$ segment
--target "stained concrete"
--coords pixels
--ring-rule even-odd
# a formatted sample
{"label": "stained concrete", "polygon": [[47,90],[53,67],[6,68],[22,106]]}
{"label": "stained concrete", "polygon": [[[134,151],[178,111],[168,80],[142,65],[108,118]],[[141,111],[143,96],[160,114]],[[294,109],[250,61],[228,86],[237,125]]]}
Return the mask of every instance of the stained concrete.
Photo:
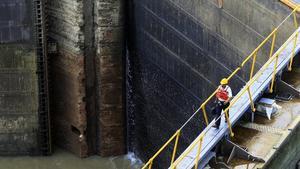
{"label": "stained concrete", "polygon": [[[264,126],[264,130],[259,131],[251,129],[243,128],[238,127],[235,131],[236,136],[234,140],[238,144],[247,148],[250,153],[256,156],[263,158],[267,163],[252,163],[248,161],[244,161],[237,158],[228,164],[235,168],[275,168],[273,169],[289,168],[294,169],[297,163],[300,158],[299,141],[300,140],[299,135],[299,124],[300,111],[299,113],[300,99],[294,99],[296,100],[286,103],[277,103],[283,108],[279,110],[279,114],[270,121],[267,119],[259,116],[255,118],[255,123]],[[294,122],[299,123],[291,126]]]}
{"label": "stained concrete", "polygon": [[[0,146],[0,155],[43,154],[41,150],[44,148],[47,152],[47,146],[42,146],[47,142],[43,142],[42,129],[47,133],[48,129],[41,126],[48,126],[48,120],[42,125],[39,124],[41,114],[48,114],[42,110],[48,109],[47,105],[42,109],[42,101],[38,96],[42,93],[47,103],[47,92],[43,94],[40,88],[42,84],[48,83],[41,77],[47,77],[45,69],[39,65],[46,64],[46,56],[43,55],[43,51],[40,53],[37,52],[37,47],[44,47],[36,45],[38,35],[43,43],[44,31],[40,34],[36,33],[36,29],[35,24],[42,24],[35,20],[37,12],[37,7],[32,1],[24,0],[5,0],[0,2],[0,78]],[[43,4],[40,4],[39,11],[41,16]],[[44,85],[43,90],[47,90],[47,85]],[[43,25],[39,28],[43,31]]]}
{"label": "stained concrete", "polygon": [[[83,6],[82,1],[71,1],[51,0],[46,7],[47,11],[49,28],[48,35],[50,38],[57,42],[58,46],[58,53],[52,56],[51,57],[51,64],[50,68],[52,85],[51,98],[51,107],[53,130],[53,141],[57,144],[66,148],[80,156],[87,156],[88,152],[88,146],[86,140],[85,132],[87,127],[86,120],[86,116],[85,101],[82,99],[85,97],[84,72],[84,54],[83,50],[84,44],[83,27],[84,23],[83,16]],[[79,138],[80,134],[83,136],[81,140]]]}
{"label": "stained concrete", "polygon": [[95,20],[96,24],[95,31],[95,36],[96,40],[95,44],[97,49],[95,58],[96,68],[96,82],[97,98],[96,103],[98,106],[98,138],[99,145],[97,148],[98,155],[107,156],[124,154],[127,150],[125,141],[126,135],[125,107],[124,103],[125,97],[124,86],[125,52],[125,43],[124,39],[125,23],[125,0],[117,0],[113,1],[109,0],[95,0]]}
{"label": "stained concrete", "polygon": [[54,141],[59,145],[77,154],[82,157],[86,157],[92,154],[98,154],[104,156],[117,155],[124,154],[126,150],[125,141],[125,120],[123,100],[123,61],[124,37],[123,39],[124,19],[124,0],[115,1],[107,0],[52,0],[48,2],[47,13],[49,20],[49,38],[58,43],[58,53],[53,55],[51,61],[52,82],[53,86],[52,95],[52,105],[54,133]]}

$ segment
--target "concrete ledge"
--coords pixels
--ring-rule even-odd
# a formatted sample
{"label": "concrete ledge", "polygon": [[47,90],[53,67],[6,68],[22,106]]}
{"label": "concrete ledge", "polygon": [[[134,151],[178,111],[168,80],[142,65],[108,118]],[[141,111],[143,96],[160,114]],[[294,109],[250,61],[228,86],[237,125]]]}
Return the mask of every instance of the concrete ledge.
{"label": "concrete ledge", "polygon": [[[268,154],[264,159],[265,159],[266,163],[256,165],[255,168],[263,169],[266,168],[271,168],[270,165],[274,165],[278,159],[275,158],[278,156],[280,156],[280,151],[282,151],[285,146],[288,146],[289,141],[292,141],[292,137],[297,137],[297,132],[300,132],[300,116],[298,116],[289,126],[287,130],[283,133],[278,142]],[[298,141],[299,143],[300,141],[300,140]]]}

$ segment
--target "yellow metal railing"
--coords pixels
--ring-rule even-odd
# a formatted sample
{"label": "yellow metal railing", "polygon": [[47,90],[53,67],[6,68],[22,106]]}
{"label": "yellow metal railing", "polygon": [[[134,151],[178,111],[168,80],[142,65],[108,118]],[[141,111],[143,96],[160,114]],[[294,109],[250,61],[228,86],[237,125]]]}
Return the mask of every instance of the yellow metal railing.
{"label": "yellow metal railing", "polygon": [[[291,35],[286,42],[282,45],[281,49],[274,54],[275,45],[279,28],[282,28],[284,24],[288,19],[292,17],[296,31],[298,28],[298,23],[296,13],[300,6],[297,7],[272,31],[270,35],[266,37],[256,49],[247,57],[245,59],[238,68],[237,67],[227,79],[230,80],[252,59],[250,70],[249,80],[246,85],[232,100],[230,106],[217,118],[219,119],[225,114],[230,134],[233,138],[234,135],[231,123],[228,114],[229,109],[247,92],[248,93],[252,111],[255,111],[254,102],[252,94],[250,89],[253,84],[271,64],[275,61],[274,68],[272,74],[272,80],[269,89],[271,93],[273,92],[274,82],[275,82],[279,56],[282,52],[292,40],[294,40],[293,45],[292,51],[292,55],[289,66],[288,66],[290,71],[292,69],[293,59],[295,55],[295,50],[297,46],[298,32]],[[207,104],[215,97],[217,90],[215,90],[202,104],[186,122],[181,128],[177,130],[173,136],[157,151],[141,169],[152,169],[153,164],[155,159],[169,146],[174,144],[172,155],[170,161],[170,168],[175,169],[180,162],[187,156],[196,145],[198,145],[198,149],[195,161],[195,169],[198,167],[198,162],[200,158],[201,149],[203,140],[205,136],[213,124],[209,124],[206,109]],[[179,158],[175,161],[178,146],[178,142],[182,133],[183,128],[196,116],[195,115],[202,111],[204,118],[205,122],[207,126],[204,131],[202,131],[200,135]],[[254,76],[255,67],[257,56],[259,52],[270,41],[271,45],[269,53],[269,59],[258,72]]]}
{"label": "yellow metal railing", "polygon": [[[281,2],[285,4],[291,8],[294,9],[298,7],[296,6],[300,3],[294,2],[296,0],[281,0]],[[298,13],[299,11],[300,9],[298,9]]]}

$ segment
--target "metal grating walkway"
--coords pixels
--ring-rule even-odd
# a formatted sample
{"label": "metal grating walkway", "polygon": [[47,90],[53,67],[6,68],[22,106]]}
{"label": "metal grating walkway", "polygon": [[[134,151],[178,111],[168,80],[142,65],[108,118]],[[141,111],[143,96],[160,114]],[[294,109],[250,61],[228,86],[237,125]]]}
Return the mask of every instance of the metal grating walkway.
{"label": "metal grating walkway", "polygon": [[[174,163],[177,164],[176,169],[189,169],[194,167],[197,156],[197,152],[200,145],[196,142],[199,142],[200,137],[203,137],[202,143],[199,163],[205,159],[209,154],[212,149],[228,132],[228,126],[225,122],[224,116],[223,115],[221,124],[220,129],[216,129],[211,127],[215,122],[211,122],[207,128],[202,132],[205,133],[204,138],[201,134],[196,138],[193,142],[182,154]],[[276,70],[276,74],[281,74],[282,70],[288,66],[290,62],[291,57],[300,50],[300,37],[295,34],[300,33],[300,29],[298,28],[285,44],[274,54],[274,56],[278,55],[278,65]],[[274,58],[265,69],[261,68],[255,76],[259,77],[253,82],[254,83],[250,86],[250,90],[252,93],[253,100],[256,100],[269,86],[272,81],[273,76],[273,72],[276,62]],[[240,92],[236,96],[241,95],[237,102],[233,104],[229,111],[230,111],[230,120],[233,126],[237,122],[251,105],[251,101],[247,92],[242,94],[241,93],[244,88],[242,88]],[[293,50],[295,44],[293,38],[293,37],[297,37],[295,52]],[[180,157],[183,155],[185,157]],[[174,168],[173,166],[169,168]],[[179,163],[177,160],[180,160]]]}

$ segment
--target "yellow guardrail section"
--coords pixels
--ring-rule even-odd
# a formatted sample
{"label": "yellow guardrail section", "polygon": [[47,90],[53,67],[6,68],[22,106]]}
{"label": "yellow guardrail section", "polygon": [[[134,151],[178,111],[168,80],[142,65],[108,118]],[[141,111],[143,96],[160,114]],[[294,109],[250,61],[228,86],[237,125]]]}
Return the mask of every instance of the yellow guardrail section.
{"label": "yellow guardrail section", "polygon": [[[272,94],[276,76],[276,72],[278,64],[278,58],[281,53],[292,40],[294,40],[294,43],[292,51],[293,55],[288,66],[290,71],[292,68],[293,60],[295,53],[296,44],[298,37],[298,32],[290,37],[282,46],[281,50],[277,51],[277,53],[273,54],[275,47],[276,42],[279,28],[284,28],[284,24],[288,19],[292,19],[296,30],[298,29],[298,23],[296,14],[300,6],[298,6],[273,30],[269,36],[265,38],[257,48],[247,57],[245,59],[238,68],[236,68],[228,78],[230,81],[249,61],[251,65],[250,76],[249,74],[250,79],[246,85],[239,93],[231,102],[230,106],[226,109],[218,119],[222,117],[225,114],[230,134],[233,138],[234,135],[231,124],[228,114],[229,109],[240,99],[243,94],[248,93],[251,104],[251,109],[255,112],[254,101],[250,89],[253,84],[262,74],[275,59],[274,67],[271,84],[269,89]],[[197,154],[195,162],[195,169],[197,169],[201,151],[202,143],[203,139],[209,130],[213,125],[209,123],[206,110],[206,106],[216,94],[217,90],[215,90],[208,98],[194,113],[186,122],[181,128],[177,130],[174,134],[149,160],[141,169],[152,169],[153,164],[155,159],[169,146],[174,142],[174,146],[172,154],[170,158],[170,168],[175,169],[177,166],[197,144],[199,145]],[[179,140],[182,133],[182,129],[201,111],[202,112],[207,126],[194,143],[188,147],[190,148],[187,150],[175,161],[178,145]],[[269,53],[269,59],[255,76],[253,76],[255,68],[256,60],[258,53],[270,40],[271,45]],[[252,58],[252,64],[250,61]]]}
{"label": "yellow guardrail section", "polygon": [[[281,0],[281,2],[285,4],[291,8],[294,9],[299,5],[296,4],[300,4],[292,0]],[[299,11],[300,9],[298,9],[298,13]]]}

